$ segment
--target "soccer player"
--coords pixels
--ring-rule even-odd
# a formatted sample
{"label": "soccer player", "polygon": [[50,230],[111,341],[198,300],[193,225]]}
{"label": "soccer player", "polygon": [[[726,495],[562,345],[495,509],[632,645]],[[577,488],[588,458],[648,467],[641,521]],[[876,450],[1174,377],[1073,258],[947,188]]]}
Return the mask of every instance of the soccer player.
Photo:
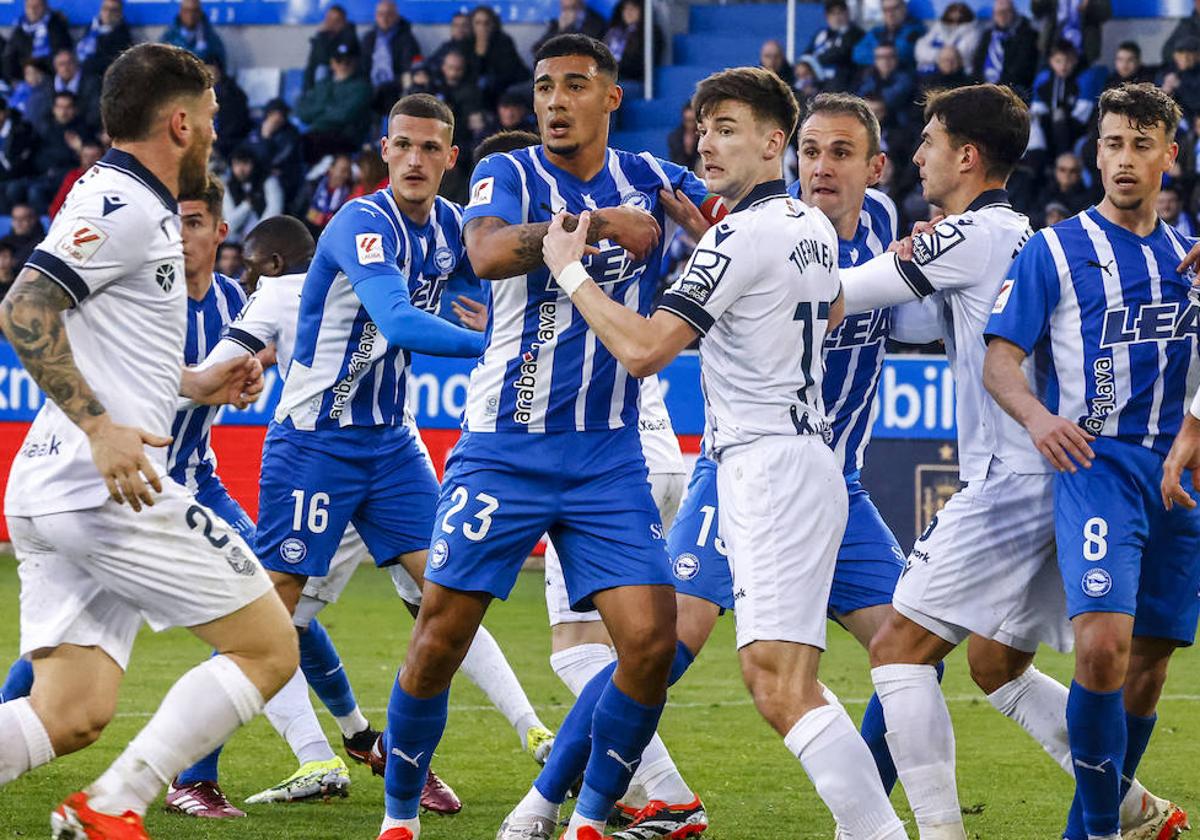
{"label": "soccer player", "polygon": [[[1076,664],[1065,715],[1076,782],[1076,797],[1064,836],[1070,840],[1111,840],[1121,835],[1121,804],[1157,721],[1156,708],[1174,649],[1193,643],[1200,609],[1200,509],[1178,481],[1183,465],[1191,461],[1186,432],[1173,458],[1167,460],[1182,423],[1189,372],[1195,370],[1200,309],[1189,296],[1194,276],[1175,269],[1193,243],[1158,218],[1155,201],[1178,150],[1173,137],[1181,116],[1178,105],[1155,85],[1127,84],[1105,92],[1100,101],[1097,161],[1106,195],[1097,205],[1036,235],[1021,252],[1001,288],[988,324],[985,384],[1000,405],[1019,422],[1055,474],[1054,515],[1058,562],[1075,636]],[[1058,400],[1039,401],[1022,371],[1026,358],[1048,345]],[[1187,824],[1179,811],[1158,833],[1137,836],[1172,838]],[[1156,492],[1164,472],[1163,494]]]}
{"label": "soccer player", "polygon": [[759,68],[739,68],[712,75],[699,84],[692,102],[700,124],[699,146],[708,186],[733,207],[727,217],[704,235],[683,274],[647,320],[611,299],[582,270],[583,238],[579,231],[568,234],[556,218],[544,245],[547,266],[601,340],[635,377],[656,373],[698,337],[706,395],[705,447],[717,464],[721,529],[736,586],[738,650],[744,678],[759,710],[801,762],[835,819],[853,837],[904,838],[904,828],[887,799],[869,751],[841,705],[816,679],[834,567],[847,516],[847,496],[839,464],[824,438],[831,432],[823,409],[821,348],[827,332],[841,322],[841,287],[838,277],[836,233],[825,216],[788,196],[781,179],[782,159],[799,113],[793,94],[776,76]]}
{"label": "soccer player", "polygon": [[549,41],[538,51],[533,90],[543,145],[486,158],[476,168],[464,220],[468,252],[477,275],[494,280],[487,348],[471,376],[463,435],[448,462],[434,530],[421,612],[389,705],[386,840],[413,840],[420,832],[416,801],[429,759],[445,726],[449,683],[492,597],[507,597],[523,562],[544,532],[557,542],[572,608],[598,608],[613,637],[620,663],[597,703],[590,763],[568,838],[595,836],[631,775],[661,713],[673,656],[681,655],[674,638],[674,601],[660,520],[651,495],[637,430],[638,383],[597,341],[543,266],[541,243],[555,214],[595,209],[586,234],[594,245],[589,266],[608,292],[641,312],[647,311],[661,270],[660,226],[667,218],[658,192],[683,187],[699,204],[707,194],[701,183],[679,166],[607,148],[609,116],[621,104],[615,61],[606,46],[585,36],[563,35]]}
{"label": "soccer player", "polygon": [[176,197],[203,189],[217,106],[210,74],[184,49],[145,43],[123,53],[104,76],[101,109],[114,148],[77,183],[44,242],[36,249],[0,308],[0,325],[31,376],[48,396],[11,471],[5,507],[22,578],[22,653],[33,658],[35,677],[32,695],[0,706],[0,784],[93,742],[113,714],[124,667],[143,619],[157,630],[184,625],[219,653],[176,681],[150,722],[92,787],[69,796],[51,815],[55,838],[146,838],[142,817],[166,780],[212,749],[254,716],[295,670],[298,658],[287,616],[251,550],[238,533],[179,484],[159,481],[179,393],[198,402],[247,404],[261,388],[261,367],[250,356],[198,373],[182,368],[187,328],[186,288]]}

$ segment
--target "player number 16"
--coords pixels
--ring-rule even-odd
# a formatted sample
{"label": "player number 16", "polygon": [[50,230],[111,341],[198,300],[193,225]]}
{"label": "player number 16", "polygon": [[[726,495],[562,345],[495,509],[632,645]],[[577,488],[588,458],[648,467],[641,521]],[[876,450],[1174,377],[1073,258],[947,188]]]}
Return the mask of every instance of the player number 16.
{"label": "player number 16", "polygon": [[[308,497],[307,512],[307,530],[311,533],[318,534],[324,532],[328,525],[328,505],[330,501],[330,495],[324,492],[314,492]],[[294,508],[292,526],[292,531],[300,531],[305,529],[305,491],[301,489],[295,489],[291,494],[294,500]]]}

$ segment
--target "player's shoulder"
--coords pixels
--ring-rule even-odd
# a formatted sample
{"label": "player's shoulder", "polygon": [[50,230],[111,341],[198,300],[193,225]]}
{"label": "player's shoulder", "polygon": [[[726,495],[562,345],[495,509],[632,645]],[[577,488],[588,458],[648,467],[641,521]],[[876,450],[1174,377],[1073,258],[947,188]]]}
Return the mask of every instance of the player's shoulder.
{"label": "player's shoulder", "polygon": [[177,214],[177,200],[167,187],[134,156],[117,149],[111,149],[77,181],[73,194],[78,193],[79,198],[97,206],[87,209],[97,211],[103,216],[133,215],[132,211],[141,211],[146,217],[156,217]]}
{"label": "player's shoulder", "polygon": [[434,215],[439,225],[445,229],[461,227],[463,216],[463,206],[439,195],[435,197]]}
{"label": "player's shoulder", "polygon": [[648,151],[636,152],[610,148],[610,155],[625,177],[640,182],[665,186],[677,183],[688,170],[678,164],[657,157]]}
{"label": "player's shoulder", "polygon": [[238,281],[220,272],[214,272],[214,285],[219,294],[222,294],[230,304],[239,307],[246,302],[246,296],[242,287]]}
{"label": "player's shoulder", "polygon": [[885,193],[875,188],[869,188],[865,191],[863,209],[874,219],[878,219],[885,222],[891,231],[896,231],[898,224],[898,214],[895,202]]}

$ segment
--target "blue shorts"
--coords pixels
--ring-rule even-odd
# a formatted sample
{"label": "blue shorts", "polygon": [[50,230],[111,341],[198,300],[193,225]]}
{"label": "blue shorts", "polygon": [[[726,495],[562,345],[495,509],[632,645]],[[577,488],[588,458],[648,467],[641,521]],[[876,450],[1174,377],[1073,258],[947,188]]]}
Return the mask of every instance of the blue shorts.
{"label": "blue shorts", "polygon": [[378,566],[390,565],[402,554],[426,549],[437,496],[437,483],[430,460],[416,434],[405,426],[352,427],[329,431],[300,431],[273,423],[264,445],[256,552],[265,569],[309,577],[324,577],[349,523],[353,523]]}
{"label": "blue shorts", "polygon": [[219,478],[215,473],[209,472],[206,476],[199,478],[194,496],[197,501],[210,509],[236,530],[249,546],[255,546],[255,524],[237,501],[233,499]]}
{"label": "blue shorts", "polygon": [[672,585],[660,518],[651,490],[636,426],[610,431],[527,434],[495,432],[465,432],[448,459],[432,533],[425,579],[454,590],[482,592],[506,599],[523,564],[544,533],[549,533],[560,555],[566,587],[572,610],[583,611],[593,608],[591,596],[600,590],[629,585]]}
{"label": "blue shorts", "polygon": [[[838,554],[828,608],[830,619],[867,607],[890,603],[904,564],[904,554],[856,475],[847,476],[849,511],[846,532]],[[717,533],[717,466],[712,460],[702,456],[697,461],[684,498],[668,536],[668,545],[677,592],[707,600],[724,610],[734,609],[735,594],[725,548]]]}
{"label": "blue shorts", "polygon": [[[1055,491],[1055,524],[1059,566],[1065,588],[1069,616],[1092,612],[1116,612],[1134,616],[1134,635],[1172,639],[1187,644],[1193,643],[1200,611],[1200,510],[1164,509],[1160,495],[1163,457],[1143,446],[1103,437],[1091,443],[1096,456],[1091,468],[1057,475]],[[1190,473],[1184,473],[1182,485],[1193,494]]]}

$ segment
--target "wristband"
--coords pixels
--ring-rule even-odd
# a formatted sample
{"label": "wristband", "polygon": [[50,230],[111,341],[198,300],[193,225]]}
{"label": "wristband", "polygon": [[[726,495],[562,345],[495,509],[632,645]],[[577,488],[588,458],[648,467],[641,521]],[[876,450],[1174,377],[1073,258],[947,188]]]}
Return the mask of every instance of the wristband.
{"label": "wristband", "polygon": [[1191,403],[1190,408],[1190,414],[1199,421],[1200,419],[1200,390],[1198,390]]}
{"label": "wristband", "polygon": [[556,278],[560,287],[567,293],[568,297],[572,297],[585,281],[591,278],[579,260],[570,263]]}

